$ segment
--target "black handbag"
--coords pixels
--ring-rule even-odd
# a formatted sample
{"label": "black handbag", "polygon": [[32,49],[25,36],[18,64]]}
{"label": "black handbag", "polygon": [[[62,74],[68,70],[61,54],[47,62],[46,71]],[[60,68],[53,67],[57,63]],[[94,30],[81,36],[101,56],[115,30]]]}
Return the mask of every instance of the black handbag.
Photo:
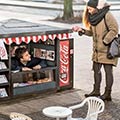
{"label": "black handbag", "polygon": [[[108,59],[112,59],[116,57],[120,57],[120,34],[118,34],[118,36],[114,38],[110,44],[109,45],[107,53],[107,57]],[[106,27],[109,32],[108,26],[107,26],[105,18],[104,17],[105,25]]]}

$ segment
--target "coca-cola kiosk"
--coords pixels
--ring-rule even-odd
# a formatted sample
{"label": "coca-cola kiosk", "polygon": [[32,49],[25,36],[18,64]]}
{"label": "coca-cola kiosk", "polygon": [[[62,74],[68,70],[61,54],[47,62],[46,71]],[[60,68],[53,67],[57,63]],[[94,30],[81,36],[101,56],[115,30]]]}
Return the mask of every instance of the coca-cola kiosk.
{"label": "coca-cola kiosk", "polygon": [[[56,92],[61,90],[65,90],[69,89],[73,87],[73,65],[74,61],[73,60],[74,54],[73,41],[72,32],[70,29],[66,29],[55,27],[40,24],[14,19],[7,19],[9,20],[1,21],[0,24],[1,24],[0,29],[0,81],[1,79],[0,86],[0,99],[12,98],[16,96],[24,95],[28,94],[45,92],[50,91],[54,91]],[[47,61],[47,66],[44,68],[39,69],[41,70],[21,71],[17,71],[11,70],[11,59],[14,55],[14,52],[17,47],[27,47],[32,57],[38,57]]]}

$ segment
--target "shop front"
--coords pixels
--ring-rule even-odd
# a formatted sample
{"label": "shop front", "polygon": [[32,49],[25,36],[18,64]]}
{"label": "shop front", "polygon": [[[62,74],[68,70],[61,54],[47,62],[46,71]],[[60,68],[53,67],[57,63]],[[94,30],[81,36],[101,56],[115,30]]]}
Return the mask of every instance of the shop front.
{"label": "shop front", "polygon": [[[0,27],[0,99],[12,98],[17,96],[30,94],[37,93],[41,93],[49,91],[54,91],[56,92],[61,90],[65,90],[69,89],[73,87],[73,63],[74,51],[73,44],[72,31],[69,29],[65,29],[43,25],[15,19],[8,19],[10,20],[2,21],[0,22],[1,26]],[[39,58],[46,61],[46,67],[40,68],[42,69],[37,70],[31,69],[33,70],[27,71],[13,70],[11,66],[12,66],[12,58],[13,58],[15,54],[15,50],[20,47],[24,47],[27,48],[29,52],[32,57]]]}

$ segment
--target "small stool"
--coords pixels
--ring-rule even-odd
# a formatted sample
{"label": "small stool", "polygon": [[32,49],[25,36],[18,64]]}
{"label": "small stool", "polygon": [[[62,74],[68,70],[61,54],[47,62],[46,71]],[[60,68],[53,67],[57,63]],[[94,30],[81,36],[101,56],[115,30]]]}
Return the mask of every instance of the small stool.
{"label": "small stool", "polygon": [[20,113],[12,112],[10,115],[10,119],[13,120],[33,120],[31,118],[25,115]]}
{"label": "small stool", "polygon": [[70,116],[72,114],[72,110],[66,107],[58,106],[52,106],[50,107],[44,108],[43,110],[43,114],[49,117],[56,118],[56,120],[60,120],[58,119],[63,118]]}

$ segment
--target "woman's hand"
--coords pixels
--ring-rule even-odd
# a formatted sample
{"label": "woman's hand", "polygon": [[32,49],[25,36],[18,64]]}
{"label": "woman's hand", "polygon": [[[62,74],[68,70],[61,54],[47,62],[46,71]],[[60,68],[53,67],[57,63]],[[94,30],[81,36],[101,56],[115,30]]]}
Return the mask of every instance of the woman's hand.
{"label": "woman's hand", "polygon": [[72,26],[72,31],[77,32],[82,32],[83,29],[82,28],[78,26],[74,26],[73,28]]}

